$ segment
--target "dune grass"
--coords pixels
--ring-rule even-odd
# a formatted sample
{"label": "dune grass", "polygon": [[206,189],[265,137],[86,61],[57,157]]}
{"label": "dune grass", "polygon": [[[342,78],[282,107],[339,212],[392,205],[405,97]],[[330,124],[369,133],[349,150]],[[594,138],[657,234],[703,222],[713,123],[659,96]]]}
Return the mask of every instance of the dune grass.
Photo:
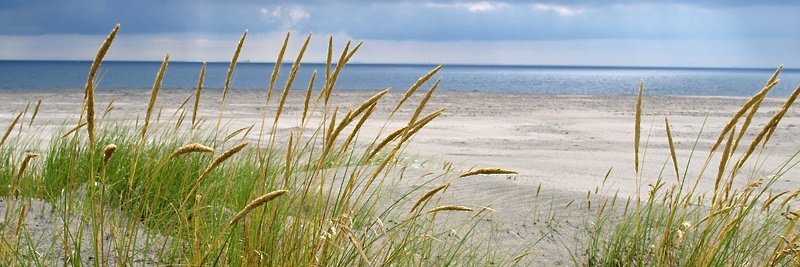
{"label": "dune grass", "polygon": [[[697,177],[689,177],[685,171],[681,172],[672,138],[668,119],[664,119],[671,160],[654,183],[649,183],[643,197],[620,201],[616,198],[605,200],[598,209],[595,219],[588,223],[587,230],[589,237],[584,264],[607,266],[630,265],[639,266],[800,266],[799,233],[797,226],[800,215],[792,202],[800,190],[776,191],[774,184],[780,179],[789,179],[783,175],[798,163],[797,153],[766,176],[754,176],[763,166],[762,155],[772,134],[800,93],[800,87],[794,90],[785,103],[760,129],[753,129],[752,121],[766,95],[778,82],[779,68],[760,91],[747,101],[725,126],[705,158],[704,164]],[[639,169],[639,144],[642,91],[641,87],[636,107],[635,156],[638,179],[642,179]],[[714,181],[713,191],[699,194],[696,190],[701,178]],[[745,132],[758,130],[752,139],[745,138]],[[743,171],[745,164],[751,164],[756,171]],[[734,186],[736,180],[744,181],[745,186],[738,188]],[[717,161],[715,170],[707,170],[713,161]],[[692,156],[700,152],[693,149]],[[755,157],[755,162],[748,162]]]}
{"label": "dune grass", "polygon": [[[95,108],[96,74],[119,29],[117,25],[103,44],[89,72],[80,119],[75,124],[67,123],[46,142],[40,156],[25,151],[36,151],[41,145],[21,135],[9,138],[19,119],[28,115],[21,112],[8,128],[0,148],[0,184],[0,195],[5,196],[4,233],[0,247],[0,264],[7,265],[137,265],[141,264],[331,266],[354,265],[433,265],[476,264],[490,261],[491,253],[464,245],[469,235],[453,237],[436,225],[437,212],[463,211],[466,223],[456,228],[468,234],[484,211],[467,208],[434,208],[431,213],[421,209],[410,212],[403,205],[416,195],[424,195],[419,186],[404,194],[406,200],[383,199],[381,192],[398,172],[399,155],[411,137],[443,112],[422,113],[435,85],[423,101],[410,108],[417,110],[396,135],[383,139],[359,140],[359,129],[383,103],[384,90],[355,107],[330,106],[329,100],[338,75],[359,47],[346,45],[339,60],[332,66],[332,44],[329,48],[324,87],[315,89],[310,81],[301,122],[285,136],[278,134],[277,125],[304,52],[298,54],[277,103],[270,102],[281,64],[275,66],[258,135],[249,127],[231,131],[221,122],[230,86],[238,55],[247,33],[239,40],[227,76],[216,118],[203,118],[197,113],[205,72],[205,63],[200,71],[197,90],[180,106],[170,120],[160,120],[161,112],[156,113],[161,80],[168,74],[169,55],[165,58],[156,77],[144,120],[133,125],[109,120]],[[59,245],[44,245],[29,234],[26,210],[40,200],[50,204],[62,225],[57,228]],[[413,84],[404,98],[393,106],[397,109],[439,70],[441,65]],[[282,61],[289,38],[288,34],[277,62]],[[214,121],[210,128],[205,127],[208,119]],[[194,97],[193,108],[186,105]],[[112,102],[105,112],[113,110]],[[312,116],[321,119],[312,123]]]}
{"label": "dune grass", "polygon": [[[143,121],[133,124],[106,119],[113,108],[113,100],[100,115],[95,102],[96,74],[119,29],[117,25],[103,44],[89,71],[83,105],[77,122],[64,122],[61,129],[44,138],[30,129],[40,109],[41,98],[30,115],[27,108],[16,115],[0,140],[0,193],[5,205],[0,243],[0,265],[169,265],[372,266],[525,265],[525,259],[545,237],[531,240],[527,250],[509,256],[486,240],[472,239],[489,209],[442,202],[442,195],[463,176],[518,173],[504,168],[480,168],[454,174],[448,166],[445,182],[431,180],[401,193],[401,198],[389,198],[385,193],[403,171],[400,155],[412,137],[444,112],[425,109],[440,81],[434,81],[418,103],[410,103],[411,97],[443,67],[438,66],[412,84],[396,103],[385,103],[386,89],[352,107],[333,106],[330,99],[340,73],[362,44],[351,47],[348,41],[335,63],[332,38],[328,39],[327,61],[321,88],[314,88],[316,73],[310,77],[300,117],[292,119],[282,113],[311,35],[307,35],[281,91],[278,78],[290,35],[286,35],[267,88],[260,125],[231,130],[222,121],[236,66],[246,33],[239,39],[229,67],[219,105],[212,119],[199,114],[206,64],[201,66],[197,87],[167,120],[157,108],[161,81],[168,73],[169,54],[157,73]],[[733,265],[792,266],[800,264],[800,235],[796,225],[800,216],[795,206],[800,190],[776,191],[773,184],[798,162],[793,158],[763,178],[742,171],[745,166],[756,165],[772,134],[799,94],[800,86],[765,125],[756,130],[753,121],[766,94],[777,84],[779,71],[731,118],[706,156],[700,176],[688,178],[687,171],[676,154],[668,119],[665,125],[671,160],[654,184],[642,185],[644,152],[640,153],[643,84],[635,106],[634,162],[637,187],[647,190],[629,198],[591,198],[591,190],[582,204],[570,202],[563,204],[597,214],[584,223],[585,244],[564,245],[576,265],[597,266],[729,266]],[[57,225],[46,241],[31,234],[36,226],[24,223],[36,205],[49,207]],[[360,128],[381,107],[390,112],[378,136],[360,136]],[[547,216],[547,228],[557,232],[561,205],[540,206],[533,207]],[[713,192],[696,192],[701,178],[715,180]],[[278,122],[293,119],[297,127],[281,132]],[[396,112],[404,106],[413,111],[408,119]],[[387,127],[392,120],[407,121],[397,129]],[[742,189],[733,187],[740,180],[747,181]],[[752,139],[745,133],[758,130]],[[538,198],[541,186],[531,193]]]}

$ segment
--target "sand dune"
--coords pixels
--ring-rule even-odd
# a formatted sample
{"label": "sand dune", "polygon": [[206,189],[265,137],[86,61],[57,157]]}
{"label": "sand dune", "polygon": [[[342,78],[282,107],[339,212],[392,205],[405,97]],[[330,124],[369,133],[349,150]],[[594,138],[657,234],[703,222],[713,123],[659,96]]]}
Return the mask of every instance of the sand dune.
{"label": "sand dune", "polygon": [[[475,167],[500,167],[518,171],[520,175],[461,178],[444,194],[444,201],[455,204],[490,208],[495,211],[481,226],[485,237],[494,232],[497,244],[510,246],[509,253],[521,252],[532,244],[537,246],[533,261],[550,265],[571,264],[563,244],[575,245],[579,230],[594,210],[585,203],[587,191],[594,197],[619,195],[622,199],[637,194],[637,181],[633,167],[633,144],[634,96],[549,95],[469,92],[438,92],[431,100],[425,112],[446,107],[446,113],[431,123],[416,136],[404,153],[409,165],[403,182],[396,182],[396,191],[420,185],[427,189],[453,179],[457,173]],[[694,148],[694,157],[688,165],[687,177],[693,181],[697,177],[711,145],[729,118],[747,99],[737,97],[702,97],[656,96],[643,98],[643,170],[639,184],[643,188],[661,174],[669,183],[676,180],[670,161],[663,118],[669,117],[681,173],[686,171],[689,158]],[[43,97],[42,109],[32,128],[28,128],[26,120],[22,131],[34,131],[41,140],[49,138],[53,132],[64,131],[62,122],[76,123],[83,95],[80,90],[19,90],[0,93],[0,125],[7,125],[27,102]],[[749,165],[741,171],[761,176],[783,163],[799,150],[800,118],[797,109],[791,109],[779,126],[766,151],[758,157],[760,168]],[[233,91],[229,98],[223,120],[231,131],[253,125],[259,126],[265,95],[264,91]],[[97,107],[103,107],[114,98],[115,106],[106,121],[134,121],[143,113],[150,90],[97,90]],[[405,124],[413,111],[404,107],[389,123],[376,119],[365,124],[360,142],[368,144],[379,132],[385,135]],[[303,109],[303,94],[296,92],[290,95],[282,118],[277,127],[279,138],[296,128]],[[193,92],[187,90],[162,90],[158,102],[162,121],[171,118],[182,101]],[[343,111],[358,104],[376,92],[350,91],[335,91],[332,99]],[[207,90],[203,96],[200,115],[210,120],[205,127],[212,127],[219,106],[220,90]],[[759,128],[783,104],[781,99],[769,98],[762,104],[762,113],[755,118],[754,125]],[[791,171],[774,186],[775,190],[800,188],[797,171]],[[386,118],[402,92],[396,91],[386,96],[378,111],[378,118]],[[711,190],[716,167],[712,163],[698,185],[701,192]],[[443,175],[444,165],[451,163],[455,171]],[[613,168],[607,181],[602,181],[609,168]],[[275,112],[274,99],[267,113]],[[552,216],[551,210],[559,210],[559,216]],[[552,231],[555,226],[570,230]],[[419,101],[419,95],[408,101]],[[748,181],[736,181],[740,186]],[[750,139],[756,133],[748,132]]]}

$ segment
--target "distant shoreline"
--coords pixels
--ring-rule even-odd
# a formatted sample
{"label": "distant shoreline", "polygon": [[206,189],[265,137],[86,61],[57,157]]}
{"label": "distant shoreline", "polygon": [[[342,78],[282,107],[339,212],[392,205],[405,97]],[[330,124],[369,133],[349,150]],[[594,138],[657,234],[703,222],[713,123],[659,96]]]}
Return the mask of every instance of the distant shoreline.
{"label": "distant shoreline", "polygon": [[[501,92],[566,95],[635,95],[642,82],[648,95],[734,96],[751,96],[763,87],[764,83],[776,71],[771,69],[711,69],[600,67],[494,66],[469,65],[447,65],[432,78],[441,80],[437,90],[469,92]],[[84,87],[90,62],[86,61],[0,61],[0,90],[47,88],[72,89]],[[334,88],[369,91],[390,88],[394,90],[405,90],[419,78],[434,69],[435,65],[381,64],[348,64],[341,72]],[[103,63],[94,85],[100,89],[152,88],[154,76],[160,66],[159,62],[139,61],[133,62],[109,61]],[[263,89],[268,87],[274,65],[267,63],[242,63],[237,65],[232,77],[231,89]],[[161,88],[196,88],[201,64],[188,62],[169,62]],[[317,78],[312,86],[316,90],[323,87],[326,65],[305,62],[298,70],[291,88],[306,91],[313,72],[317,72]],[[209,63],[204,78],[204,88],[223,88],[230,63]],[[781,83],[772,90],[770,96],[787,96],[800,82],[800,71],[782,70]],[[288,63],[281,66],[278,81],[285,81],[292,66]],[[275,87],[283,89],[285,82],[279,82]],[[431,86],[430,82],[421,88]]]}
{"label": "distant shoreline", "polygon": [[[646,66],[642,65],[636,66],[614,65],[550,65],[528,64],[487,64],[465,63],[440,63],[446,66],[457,67],[497,67],[520,68],[537,68],[590,69],[630,69],[653,70],[728,70],[755,71],[773,71],[779,66],[769,67],[754,67],[732,66],[728,67],[716,66]],[[378,66],[398,66],[421,67],[434,67],[440,65],[439,63],[398,63],[376,62],[354,62],[347,65]],[[56,59],[58,60],[35,59],[0,59],[0,63],[9,62],[42,62],[46,63],[50,62],[75,63],[90,63],[93,61],[86,59],[74,60]],[[160,61],[150,60],[104,60],[104,63],[129,63],[160,64]],[[276,62],[258,61],[241,61],[236,64],[272,65]],[[202,61],[190,61],[172,60],[169,64],[201,64],[205,62]],[[230,61],[206,61],[205,63],[212,64],[230,64]],[[325,65],[325,62],[303,62],[304,65]],[[800,72],[800,67],[796,68],[784,68],[783,71],[796,72]],[[293,65],[292,61],[284,61],[282,65]],[[332,65],[336,65],[335,61]]]}
{"label": "distant shoreline", "polygon": [[[521,96],[555,98],[570,97],[589,98],[594,97],[615,99],[620,98],[635,97],[635,94],[578,94],[550,93],[526,92],[484,91],[475,90],[469,91],[463,90],[441,89],[437,89],[437,95],[445,95],[452,96],[473,94],[473,95],[509,97],[510,96]],[[32,88],[0,89],[0,94],[6,93],[23,95],[48,94],[58,93],[71,94],[84,90],[84,88]],[[682,98],[691,99],[732,99],[745,100],[753,96],[730,96],[722,95],[718,96],[710,95],[649,95],[645,91],[645,97],[656,99],[666,98],[671,99],[678,99]],[[97,88],[96,93],[101,94],[106,93],[110,94],[127,93],[149,93],[153,88],[137,87],[139,88]],[[378,89],[354,89],[336,88],[332,91],[338,94],[343,94],[368,95],[388,88]],[[165,88],[163,87],[159,89],[163,93],[177,94],[184,93],[193,93],[197,88]],[[231,88],[232,92],[239,92],[245,94],[257,94],[265,92],[268,88]],[[224,89],[219,87],[204,87],[203,92],[219,93]],[[398,94],[406,92],[407,88],[389,88],[391,93]],[[297,94],[304,93],[306,89],[298,88],[294,88],[290,90],[290,94]],[[764,99],[775,100],[783,100],[784,96],[768,96]],[[276,88],[273,94],[282,93],[283,88]],[[317,93],[320,91],[315,88],[313,92]]]}

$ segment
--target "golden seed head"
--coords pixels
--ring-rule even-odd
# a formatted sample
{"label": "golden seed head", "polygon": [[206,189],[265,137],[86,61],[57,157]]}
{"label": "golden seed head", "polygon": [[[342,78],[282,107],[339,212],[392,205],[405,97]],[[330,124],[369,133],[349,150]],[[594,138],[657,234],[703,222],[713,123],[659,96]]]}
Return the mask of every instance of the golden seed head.
{"label": "golden seed head", "polygon": [[116,151],[117,147],[115,144],[109,144],[104,148],[103,152],[103,156],[104,164],[108,164],[108,163],[110,159]]}
{"label": "golden seed head", "polygon": [[31,159],[35,158],[39,156],[39,154],[31,152],[27,152],[23,161],[19,169],[16,180],[13,184],[16,184],[18,180],[22,177],[22,175],[27,168],[28,165]]}
{"label": "golden seed head", "polygon": [[29,159],[27,160],[38,157],[39,155],[38,153],[28,152],[26,154],[26,159]]}
{"label": "golden seed head", "polygon": [[246,215],[254,209],[276,198],[289,192],[288,190],[277,190],[266,194],[253,200],[249,203],[238,213],[232,218],[228,225],[231,226],[235,224]]}
{"label": "golden seed head", "polygon": [[443,65],[439,65],[431,71],[425,75],[421,77],[409,88],[405,94],[397,104],[393,110],[392,113],[396,112],[411,95],[413,95],[416,90],[423,84],[427,81],[434,75],[442,68],[445,66]]}
{"label": "golden seed head", "polygon": [[410,211],[410,212],[414,210],[421,204],[432,197],[432,196],[438,192],[447,188],[450,184],[450,182],[449,182],[445,184],[437,187],[427,192],[419,199],[417,201],[413,206]]}
{"label": "golden seed head", "polygon": [[177,149],[170,155],[169,159],[185,154],[198,152],[199,153],[213,153],[215,149],[196,143],[191,143],[186,145],[185,145]]}
{"label": "golden seed head", "polygon": [[488,175],[493,174],[519,174],[515,171],[498,168],[482,168],[478,169],[466,172],[460,175],[459,177],[465,177],[484,174]]}
{"label": "golden seed head", "polygon": [[209,173],[217,167],[224,161],[231,157],[235,154],[239,152],[243,149],[249,144],[247,143],[242,143],[224,152],[217,157],[212,162],[207,168],[199,177],[203,177]]}
{"label": "golden seed head", "polygon": [[384,147],[389,143],[394,140],[402,134],[407,130],[408,126],[405,126],[388,135],[385,139],[376,146],[375,147],[367,158],[367,160],[371,159],[373,157]]}
{"label": "golden seed head", "polygon": [[468,207],[462,206],[450,205],[447,205],[443,206],[439,206],[432,209],[427,212],[430,213],[434,213],[442,211],[467,211],[465,212],[473,211],[473,209]]}
{"label": "golden seed head", "polygon": [[0,145],[4,144],[7,139],[12,131],[13,131],[14,127],[17,123],[20,118],[23,114],[24,113],[20,112],[11,123],[9,127],[7,129],[5,133],[0,141]]}

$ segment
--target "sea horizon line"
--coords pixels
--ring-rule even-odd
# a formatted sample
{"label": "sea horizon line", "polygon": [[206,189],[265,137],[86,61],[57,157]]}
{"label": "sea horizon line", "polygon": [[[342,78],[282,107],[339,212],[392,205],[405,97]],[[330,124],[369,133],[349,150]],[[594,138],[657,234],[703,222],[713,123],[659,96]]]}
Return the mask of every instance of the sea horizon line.
{"label": "sea horizon line", "polygon": [[[531,68],[572,69],[642,69],[665,70],[744,70],[773,71],[777,69],[780,65],[773,67],[754,67],[732,66],[725,67],[717,66],[661,66],[655,65],[651,66],[639,65],[600,65],[536,64],[515,64],[493,63],[417,63],[402,62],[400,63],[382,62],[356,62],[347,63],[347,65],[357,65],[366,66],[370,65],[379,66],[398,66],[421,67],[429,66],[434,67],[440,65],[455,67],[484,67]],[[39,59],[0,59],[0,63],[5,62],[56,62],[91,63],[91,60]],[[203,61],[171,60],[170,63],[185,64],[230,64],[230,61]],[[162,61],[150,60],[104,60],[104,63],[131,63],[154,64],[160,64]],[[275,64],[275,62],[265,61],[250,61],[246,60],[237,62],[237,64]],[[321,65],[325,65],[326,62],[308,61],[301,64]],[[783,67],[783,71],[800,71],[800,68]],[[284,61],[281,65],[291,65],[295,62],[289,61]]]}

